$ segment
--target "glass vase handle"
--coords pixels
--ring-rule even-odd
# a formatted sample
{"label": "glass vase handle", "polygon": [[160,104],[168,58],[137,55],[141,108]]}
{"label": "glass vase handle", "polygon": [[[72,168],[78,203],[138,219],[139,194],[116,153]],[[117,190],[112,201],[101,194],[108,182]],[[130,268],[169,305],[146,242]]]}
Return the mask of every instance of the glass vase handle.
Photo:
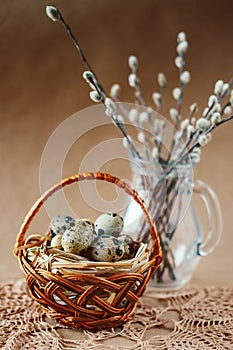
{"label": "glass vase handle", "polygon": [[203,242],[199,242],[197,246],[197,254],[200,256],[205,256],[212,252],[221,239],[222,231],[222,215],[220,206],[217,195],[211,187],[204,182],[200,180],[196,180],[194,183],[194,193],[197,193],[200,197],[205,205],[207,212],[209,224],[208,222],[208,231],[206,237]]}

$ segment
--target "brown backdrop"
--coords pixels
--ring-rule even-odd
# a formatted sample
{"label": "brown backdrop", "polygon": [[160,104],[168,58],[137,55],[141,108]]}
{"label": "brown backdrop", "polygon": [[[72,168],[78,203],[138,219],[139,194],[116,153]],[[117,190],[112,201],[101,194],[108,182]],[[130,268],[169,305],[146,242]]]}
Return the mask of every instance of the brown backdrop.
{"label": "brown backdrop", "polygon": [[[31,0],[0,1],[0,38],[1,42],[0,69],[1,82],[0,87],[0,107],[1,177],[1,221],[0,280],[21,276],[17,263],[12,254],[15,237],[26,212],[39,194],[39,164],[44,147],[49,137],[56,127],[71,114],[91,105],[88,95],[88,87],[81,77],[84,67],[61,26],[52,23],[43,12],[47,1]],[[156,76],[159,71],[165,71],[169,81],[169,95],[165,98],[168,105],[173,101],[169,96],[172,88],[176,85],[177,73],[173,63],[176,36],[179,31],[183,30],[187,32],[190,43],[190,48],[187,57],[187,68],[191,71],[192,79],[185,93],[186,108],[195,100],[203,109],[217,79],[229,80],[233,74],[233,48],[232,41],[233,33],[232,18],[233,2],[229,0],[196,1],[174,0],[126,0],[122,1],[106,0],[55,1],[50,4],[58,7],[72,27],[98,75],[107,88],[115,81],[122,83],[124,101],[132,101],[131,92],[127,85],[127,58],[129,54],[135,53],[140,58],[140,75],[147,102],[151,103],[150,95],[156,88]],[[195,274],[194,281],[198,283],[233,284],[232,255],[233,236],[232,227],[233,168],[232,164],[233,126],[229,124],[214,134],[214,139],[203,152],[202,161],[196,169],[195,176],[209,183],[218,194],[223,213],[224,227],[222,240],[215,252],[203,260]],[[102,140],[98,132],[94,137],[83,136],[75,160],[70,157],[64,174],[69,174],[77,170],[77,166],[91,145]],[[117,166],[109,166],[108,170],[122,177],[126,177],[126,170]],[[109,128],[108,137],[119,135],[117,130]]]}

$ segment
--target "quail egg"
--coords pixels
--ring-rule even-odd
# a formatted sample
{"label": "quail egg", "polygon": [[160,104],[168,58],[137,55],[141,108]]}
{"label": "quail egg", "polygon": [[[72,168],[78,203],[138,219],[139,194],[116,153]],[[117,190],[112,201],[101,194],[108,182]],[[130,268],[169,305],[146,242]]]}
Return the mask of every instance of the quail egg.
{"label": "quail egg", "polygon": [[52,248],[62,249],[62,243],[61,245],[62,235],[60,234],[58,235],[54,235],[56,236],[52,237],[51,242],[50,244]]}
{"label": "quail egg", "polygon": [[124,247],[125,252],[123,258],[124,259],[129,259],[134,257],[135,253],[135,243],[132,238],[131,236],[125,234],[118,236],[118,241],[119,239],[122,243]]}
{"label": "quail egg", "polygon": [[98,237],[92,244],[92,257],[95,261],[110,262],[114,262],[119,260],[123,257],[125,250],[124,252],[124,247],[122,242],[115,237],[107,234],[103,234]]}
{"label": "quail egg", "polygon": [[93,224],[91,222],[83,220],[76,220],[75,225],[68,228],[66,230],[63,234],[61,243],[64,250],[65,251],[70,253],[79,254],[82,250],[86,250],[90,245],[93,240],[94,236]]}
{"label": "quail egg", "polygon": [[53,218],[50,224],[50,231],[53,237],[58,234],[60,234],[62,235],[67,228],[75,225],[75,219],[74,219],[70,216],[58,215],[57,217]]}
{"label": "quail egg", "polygon": [[80,221],[84,221],[89,224],[92,225],[93,231],[93,240],[95,240],[98,236],[98,235],[95,231],[94,223],[92,219],[86,218],[82,219],[80,219]]}
{"label": "quail egg", "polygon": [[98,235],[106,234],[107,235],[113,235],[117,236],[122,232],[124,225],[124,221],[122,217],[119,214],[115,213],[104,213],[97,218],[94,224],[95,226],[95,230]]}

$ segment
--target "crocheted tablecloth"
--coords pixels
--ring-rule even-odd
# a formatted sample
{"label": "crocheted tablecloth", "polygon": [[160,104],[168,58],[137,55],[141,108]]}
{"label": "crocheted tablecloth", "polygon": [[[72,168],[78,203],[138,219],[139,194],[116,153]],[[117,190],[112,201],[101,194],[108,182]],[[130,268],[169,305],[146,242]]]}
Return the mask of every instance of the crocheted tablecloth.
{"label": "crocheted tablecloth", "polygon": [[119,328],[105,331],[94,332],[70,329],[46,317],[39,304],[33,301],[27,293],[24,279],[14,282],[5,282],[0,284],[0,349],[8,350],[39,349],[81,349],[107,349],[112,350],[117,349],[121,350],[132,349],[142,350],[161,349],[183,349],[187,350],[218,349],[233,349],[233,289],[226,287],[221,288],[209,287],[187,287],[183,290],[172,293],[156,294],[154,289],[149,289],[141,299],[138,305],[136,313],[133,319]]}

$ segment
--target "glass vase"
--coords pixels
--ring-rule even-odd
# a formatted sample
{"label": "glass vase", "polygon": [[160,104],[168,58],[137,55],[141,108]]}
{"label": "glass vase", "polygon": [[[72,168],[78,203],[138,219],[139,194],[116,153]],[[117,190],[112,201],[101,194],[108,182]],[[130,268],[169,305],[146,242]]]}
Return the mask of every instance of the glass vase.
{"label": "glass vase", "polygon": [[[221,237],[222,227],[222,217],[219,202],[216,194],[211,187],[202,181],[193,179],[193,169],[191,164],[183,164],[177,166],[166,176],[164,170],[160,164],[149,161],[137,159],[131,159],[132,180],[132,184],[146,202],[156,224],[163,251],[163,262],[149,283],[160,290],[169,290],[181,288],[184,284],[190,280],[196,267],[199,262],[201,257],[205,256],[212,252],[218,243]],[[145,228],[141,213],[137,211],[135,207],[130,204],[126,213],[125,220],[129,231],[133,234],[137,233],[137,238],[145,242],[148,237],[148,232]],[[208,222],[207,232],[204,232],[202,222],[195,209],[194,202],[195,196],[199,196],[205,205]]]}

